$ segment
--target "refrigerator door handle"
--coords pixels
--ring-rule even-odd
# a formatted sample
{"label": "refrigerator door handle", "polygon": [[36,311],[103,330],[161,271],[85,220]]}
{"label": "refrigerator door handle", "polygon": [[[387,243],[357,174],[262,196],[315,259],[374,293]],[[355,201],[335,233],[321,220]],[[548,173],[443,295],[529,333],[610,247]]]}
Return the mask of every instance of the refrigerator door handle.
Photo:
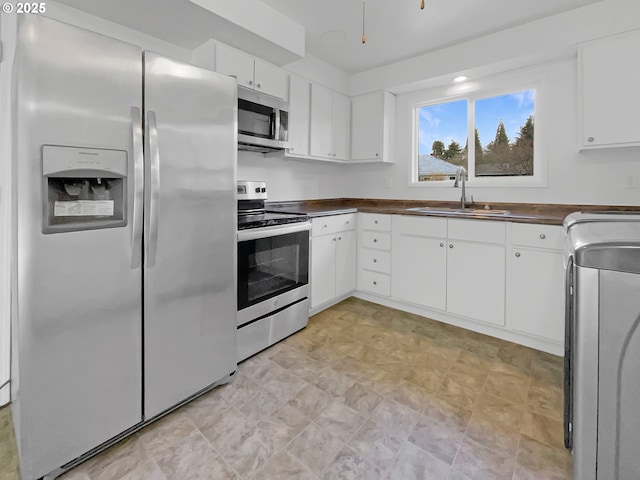
{"label": "refrigerator door handle", "polygon": [[146,115],[147,119],[147,150],[149,157],[149,178],[150,182],[149,195],[149,223],[147,231],[147,245],[146,268],[153,268],[155,264],[157,248],[158,233],[158,229],[160,174],[158,139],[157,125],[155,112],[151,111],[147,111]]}
{"label": "refrigerator door handle", "polygon": [[130,269],[136,269],[140,267],[142,251],[143,207],[144,172],[143,141],[141,113],[139,107],[131,107],[132,137],[133,173],[133,203],[131,253]]}

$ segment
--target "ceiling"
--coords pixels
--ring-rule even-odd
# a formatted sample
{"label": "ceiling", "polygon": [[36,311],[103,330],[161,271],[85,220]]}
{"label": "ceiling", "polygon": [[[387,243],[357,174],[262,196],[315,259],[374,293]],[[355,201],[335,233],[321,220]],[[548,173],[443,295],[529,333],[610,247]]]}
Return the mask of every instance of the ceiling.
{"label": "ceiling", "polygon": [[[424,10],[419,9],[419,0],[366,0],[366,44],[361,44],[363,0],[261,0],[267,5],[300,24],[306,29],[306,51],[350,74],[357,73],[469,40],[518,25],[597,2],[602,0],[425,0],[426,6]],[[62,3],[192,50],[212,37],[260,56],[260,46],[260,38],[244,30],[222,23],[219,17],[187,0],[58,0]],[[343,37],[339,42],[322,41],[323,34],[330,31],[345,32],[334,36]],[[268,58],[265,53],[264,59],[279,63],[277,58]]]}

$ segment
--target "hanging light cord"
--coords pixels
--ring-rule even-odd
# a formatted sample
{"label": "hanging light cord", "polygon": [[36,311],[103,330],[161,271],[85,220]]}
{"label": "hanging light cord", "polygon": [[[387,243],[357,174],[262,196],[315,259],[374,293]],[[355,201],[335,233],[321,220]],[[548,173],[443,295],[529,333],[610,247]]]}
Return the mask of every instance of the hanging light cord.
{"label": "hanging light cord", "polygon": [[362,44],[365,44],[366,42],[365,27],[365,0],[363,0],[362,5],[362,36],[361,38]]}

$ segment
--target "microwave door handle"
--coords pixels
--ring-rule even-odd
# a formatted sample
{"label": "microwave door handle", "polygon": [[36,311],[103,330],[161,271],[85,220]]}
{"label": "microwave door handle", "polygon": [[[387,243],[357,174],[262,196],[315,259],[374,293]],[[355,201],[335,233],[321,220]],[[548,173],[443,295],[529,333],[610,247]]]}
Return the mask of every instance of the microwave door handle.
{"label": "microwave door handle", "polygon": [[131,107],[130,116],[131,116],[132,138],[133,174],[133,181],[129,183],[133,186],[133,193],[132,216],[131,224],[132,228],[131,253],[131,258],[130,269],[137,269],[141,264],[142,246],[143,209],[144,171],[143,140],[141,113],[139,107]]}
{"label": "microwave door handle", "polygon": [[274,108],[274,110],[272,114],[271,115],[271,121],[272,119],[271,126],[271,138],[275,140],[279,139],[279,123],[280,117],[278,108]]}
{"label": "microwave door handle", "polygon": [[153,268],[155,265],[157,249],[158,233],[159,201],[160,175],[160,166],[157,125],[155,112],[147,111],[147,145],[149,176],[150,186],[148,195],[149,201],[148,206],[149,208],[148,223],[146,231],[147,235],[146,250],[147,248],[146,263],[146,268]]}

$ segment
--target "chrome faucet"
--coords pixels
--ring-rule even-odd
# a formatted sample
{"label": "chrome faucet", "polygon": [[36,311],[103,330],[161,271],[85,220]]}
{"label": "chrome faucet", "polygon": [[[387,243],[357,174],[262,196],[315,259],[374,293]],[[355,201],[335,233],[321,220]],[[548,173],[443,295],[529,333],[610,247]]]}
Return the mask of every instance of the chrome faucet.
{"label": "chrome faucet", "polygon": [[459,186],[459,182],[461,182],[461,209],[474,204],[473,197],[472,195],[470,203],[466,199],[465,180],[466,174],[466,170],[463,166],[457,167],[456,174],[454,184],[453,186],[457,188]]}

